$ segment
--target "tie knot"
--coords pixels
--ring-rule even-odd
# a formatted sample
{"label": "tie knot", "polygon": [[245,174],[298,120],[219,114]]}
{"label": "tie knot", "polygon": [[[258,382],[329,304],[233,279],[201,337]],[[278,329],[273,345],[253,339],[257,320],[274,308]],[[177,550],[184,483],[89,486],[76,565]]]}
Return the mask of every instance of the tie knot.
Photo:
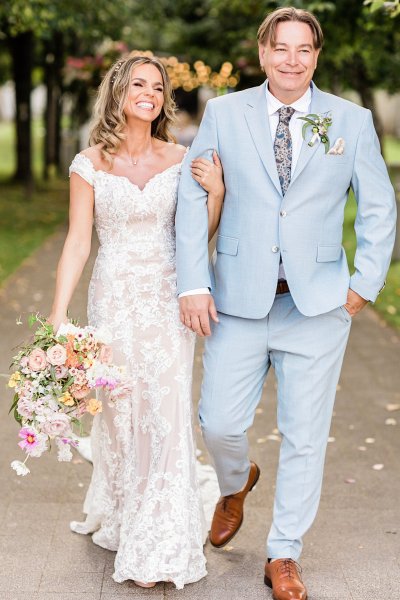
{"label": "tie knot", "polygon": [[286,125],[288,125],[291,118],[295,111],[296,110],[289,106],[282,106],[278,111],[279,117],[279,121],[282,122]]}

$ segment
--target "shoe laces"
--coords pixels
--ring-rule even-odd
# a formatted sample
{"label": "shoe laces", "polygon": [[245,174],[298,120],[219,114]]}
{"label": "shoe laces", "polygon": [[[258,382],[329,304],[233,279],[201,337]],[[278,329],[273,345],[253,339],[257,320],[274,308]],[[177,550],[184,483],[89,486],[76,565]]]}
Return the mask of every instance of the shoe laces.
{"label": "shoe laces", "polygon": [[298,573],[299,577],[302,572],[302,568],[297,562],[292,559],[283,559],[279,566],[279,570],[282,576],[289,578],[294,578]]}

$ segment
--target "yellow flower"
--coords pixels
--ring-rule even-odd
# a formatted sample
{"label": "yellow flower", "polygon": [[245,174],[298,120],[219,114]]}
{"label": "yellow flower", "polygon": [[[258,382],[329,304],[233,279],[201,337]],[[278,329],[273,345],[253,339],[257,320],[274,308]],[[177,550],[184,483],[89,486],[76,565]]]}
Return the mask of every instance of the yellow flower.
{"label": "yellow flower", "polygon": [[8,387],[13,388],[15,388],[19,381],[20,383],[21,379],[21,374],[18,370],[11,375],[11,376],[8,383]]}
{"label": "yellow flower", "polygon": [[96,398],[90,398],[86,403],[86,410],[93,416],[97,414],[98,413],[102,412],[102,402],[97,400]]}
{"label": "yellow flower", "polygon": [[87,356],[87,357],[83,359],[83,365],[85,369],[86,369],[90,368],[93,364],[93,358],[92,358],[89,356]]}
{"label": "yellow flower", "polygon": [[65,392],[59,399],[60,403],[61,402],[67,406],[73,406],[75,403],[74,399],[70,393],[69,392]]}

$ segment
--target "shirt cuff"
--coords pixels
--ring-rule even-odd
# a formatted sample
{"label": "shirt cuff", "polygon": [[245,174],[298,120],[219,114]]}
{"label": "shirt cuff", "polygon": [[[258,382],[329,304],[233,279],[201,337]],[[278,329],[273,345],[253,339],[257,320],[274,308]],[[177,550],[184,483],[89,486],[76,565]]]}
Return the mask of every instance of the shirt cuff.
{"label": "shirt cuff", "polygon": [[204,294],[210,294],[210,292],[209,288],[196,288],[198,289],[190,290],[189,290],[178,295],[180,296],[177,297],[181,298],[187,296],[197,295]]}

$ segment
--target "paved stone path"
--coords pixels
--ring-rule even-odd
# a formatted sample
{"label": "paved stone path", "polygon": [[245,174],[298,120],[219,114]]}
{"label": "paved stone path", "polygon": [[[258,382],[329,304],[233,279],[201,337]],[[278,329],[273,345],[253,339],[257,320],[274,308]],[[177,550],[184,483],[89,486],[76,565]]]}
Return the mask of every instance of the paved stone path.
{"label": "paved stone path", "polygon": [[[10,461],[21,456],[17,445],[17,426],[7,414],[11,394],[4,387],[13,349],[26,336],[26,329],[15,325],[16,317],[37,311],[48,314],[54,282],[56,263],[65,232],[60,231],[26,262],[0,291],[0,365],[2,442],[0,460],[0,600],[91,600],[116,600],[130,597],[245,600],[269,600],[272,592],[263,584],[264,542],[270,521],[279,444],[276,434],[274,381],[270,378],[259,408],[255,424],[250,433],[252,457],[261,467],[262,475],[255,491],[248,498],[244,526],[229,546],[219,551],[206,544],[209,576],[199,583],[186,586],[183,591],[176,591],[171,584],[158,584],[153,590],[141,590],[132,583],[116,584],[111,578],[114,554],[95,546],[89,538],[70,533],[68,524],[71,519],[80,519],[83,500],[92,467],[77,456],[72,463],[59,464],[54,454],[30,462],[31,476],[19,479],[9,467]],[[306,537],[302,563],[305,581],[309,589],[309,600],[400,600],[400,467],[400,335],[382,323],[372,310],[368,309],[354,321],[338,393],[327,456],[323,496],[317,520]],[[85,301],[90,264],[71,306],[71,313],[85,323]],[[198,398],[201,372],[200,347],[195,362],[194,398]],[[374,470],[373,465],[384,465],[381,470]]]}

